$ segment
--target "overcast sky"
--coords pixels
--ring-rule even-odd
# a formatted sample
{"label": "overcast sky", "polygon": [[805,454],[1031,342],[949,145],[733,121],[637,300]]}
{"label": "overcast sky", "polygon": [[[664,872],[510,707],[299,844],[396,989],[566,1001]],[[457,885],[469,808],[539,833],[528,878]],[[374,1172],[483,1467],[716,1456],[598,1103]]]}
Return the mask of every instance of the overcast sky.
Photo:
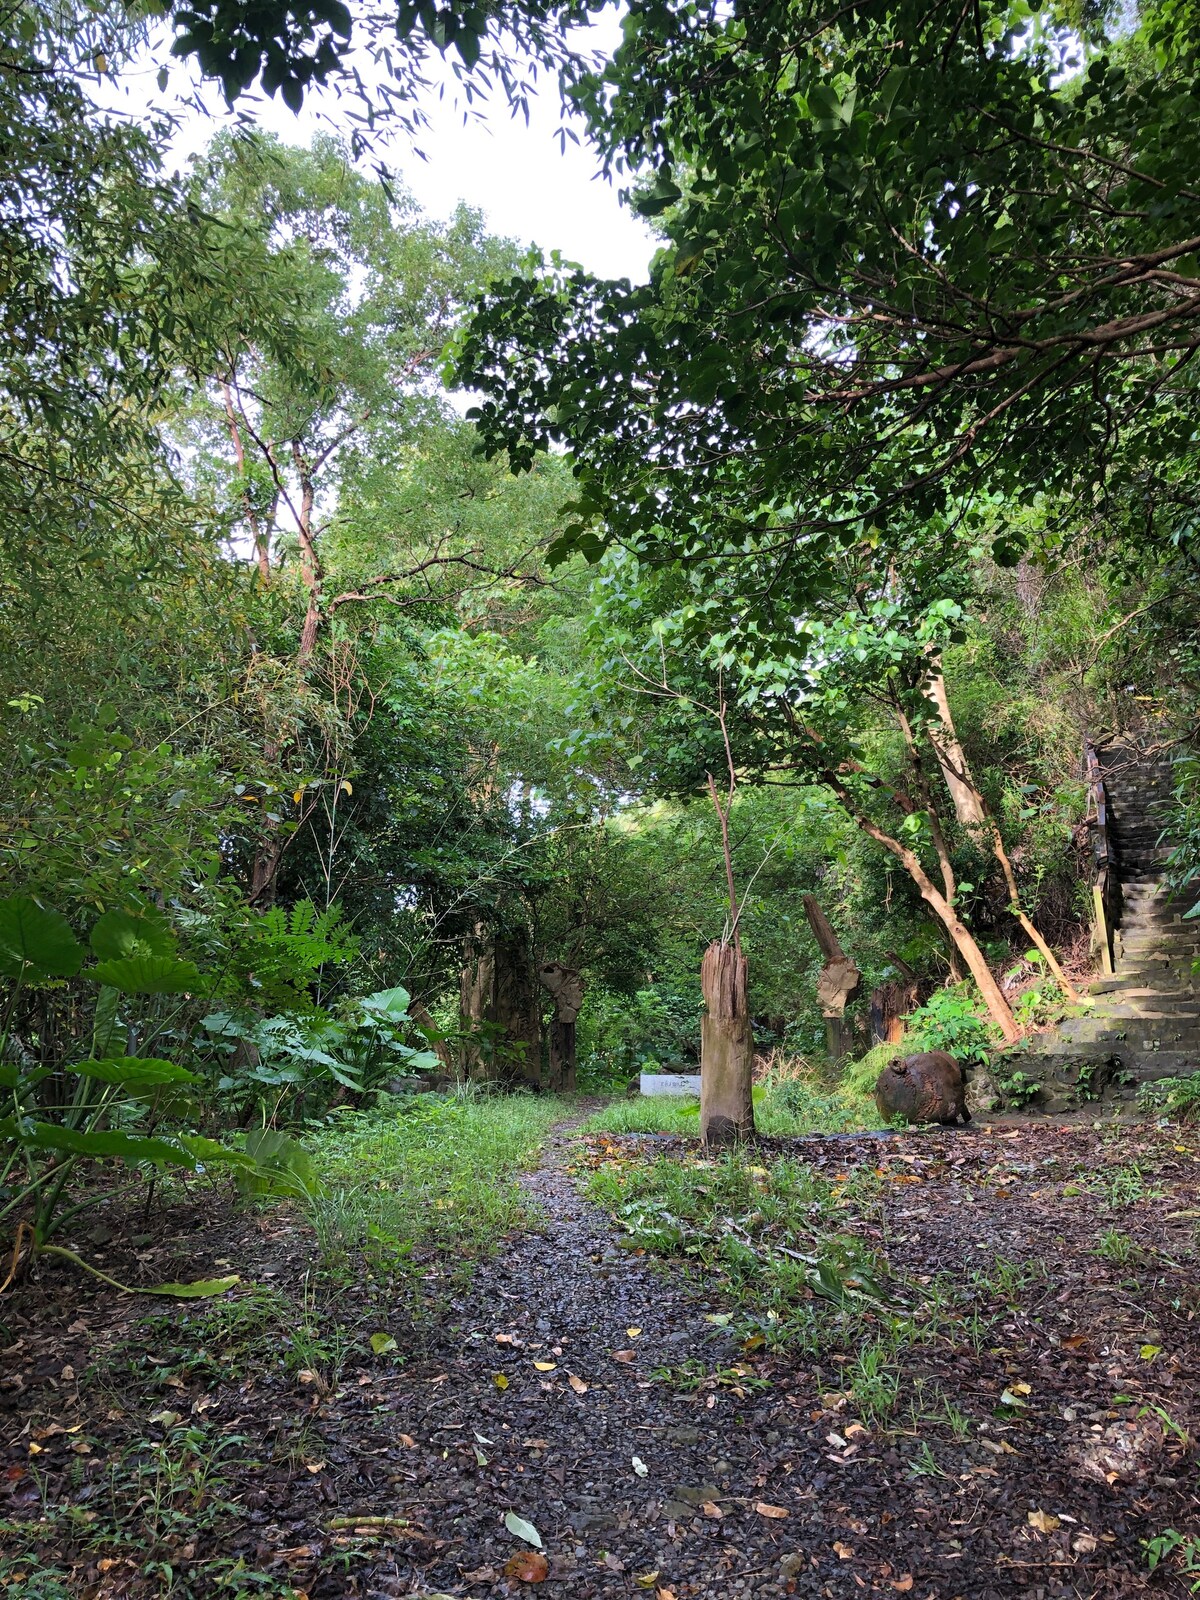
{"label": "overcast sky", "polygon": [[[501,96],[487,106],[483,121],[473,118],[464,125],[461,109],[431,91],[422,104],[431,124],[420,140],[427,159],[423,161],[399,137],[386,151],[386,158],[428,213],[444,218],[460,200],[483,211],[493,232],[555,250],[599,275],[644,281],[656,243],[643,223],[618,204],[615,187],[596,175],[598,162],[586,146],[568,143],[563,151],[555,135],[561,121],[557,91],[548,82],[532,105],[529,125],[511,114]],[[309,105],[296,117],[277,100],[263,98],[253,103],[256,122],[289,142],[307,143],[322,124]],[[204,94],[214,116],[187,113],[173,152],[181,162],[205,145],[227,118],[219,92],[208,86]],[[154,89],[154,76],[164,56],[159,45],[155,64],[123,72],[117,103],[167,99]],[[591,31],[598,46],[611,47],[619,37],[619,19],[609,11]],[[337,122],[337,103],[327,96],[319,100],[327,118]],[[177,66],[172,71],[172,86],[187,87],[184,68]]]}

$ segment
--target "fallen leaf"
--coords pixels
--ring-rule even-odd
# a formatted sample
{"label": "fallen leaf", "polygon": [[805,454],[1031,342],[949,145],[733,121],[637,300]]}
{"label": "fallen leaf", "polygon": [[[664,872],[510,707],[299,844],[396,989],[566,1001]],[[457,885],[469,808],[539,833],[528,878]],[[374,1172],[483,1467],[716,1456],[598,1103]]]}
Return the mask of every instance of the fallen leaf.
{"label": "fallen leaf", "polygon": [[507,1377],[503,1372],[493,1373],[492,1381],[494,1385],[498,1390],[503,1391],[507,1389],[509,1385],[509,1381]]}
{"label": "fallen leaf", "polygon": [[546,1557],[539,1551],[522,1551],[515,1554],[505,1563],[504,1572],[505,1576],[529,1584],[537,1584],[546,1580],[549,1572],[549,1565]]}
{"label": "fallen leaf", "polygon": [[509,1532],[541,1550],[543,1542],[537,1529],[533,1525],[510,1510],[505,1514],[504,1523]]}
{"label": "fallen leaf", "polygon": [[891,1587],[896,1591],[905,1593],[910,1591],[913,1587],[914,1581],[912,1574],[906,1573],[891,1581]]}
{"label": "fallen leaf", "polygon": [[535,1361],[533,1364],[536,1370],[545,1373],[551,1372],[557,1369],[557,1364],[553,1362]]}
{"label": "fallen leaf", "polygon": [[854,1548],[843,1542],[838,1541],[833,1543],[832,1547],[834,1551],[841,1560],[848,1560],[853,1558],[854,1554]]}
{"label": "fallen leaf", "polygon": [[572,1373],[568,1372],[567,1375],[568,1382],[572,1390],[578,1395],[582,1395],[588,1392],[588,1384]]}
{"label": "fallen leaf", "polygon": [[676,1600],[675,1590],[661,1585],[656,1591],[656,1600]]}
{"label": "fallen leaf", "polygon": [[490,1445],[494,1443],[491,1439],[484,1436],[476,1430],[473,1430],[475,1440],[481,1445]]}
{"label": "fallen leaf", "polygon": [[761,1516],[772,1519],[783,1519],[788,1517],[789,1513],[787,1509],[779,1506],[763,1502],[757,1502],[753,1509]]}
{"label": "fallen leaf", "polygon": [[1153,1361],[1156,1356],[1161,1353],[1161,1347],[1151,1344],[1143,1344],[1139,1350],[1139,1355],[1142,1360],[1147,1361]]}
{"label": "fallen leaf", "polygon": [[495,1333],[495,1343],[506,1346],[517,1346],[522,1342],[518,1340],[510,1333]]}
{"label": "fallen leaf", "polygon": [[1097,1539],[1089,1533],[1080,1533],[1072,1542],[1072,1549],[1079,1554],[1093,1554],[1097,1548]]}
{"label": "fallen leaf", "polygon": [[385,1331],[378,1331],[370,1335],[370,1345],[373,1352],[378,1355],[398,1349],[395,1339]]}
{"label": "fallen leaf", "polygon": [[994,1441],[980,1436],[978,1443],[990,1452],[997,1455],[1006,1454],[1018,1455],[1018,1451],[1004,1440]]}
{"label": "fallen leaf", "polygon": [[[549,1448],[549,1441],[544,1439],[526,1438],[523,1442],[523,1447],[531,1449],[544,1450]],[[485,1440],[481,1442],[487,1443],[492,1442]]]}
{"label": "fallen leaf", "polygon": [[478,1446],[473,1446],[474,1454],[478,1466],[482,1467],[488,1465],[488,1458],[484,1451]]}
{"label": "fallen leaf", "polygon": [[1000,1404],[1012,1408],[1025,1408],[1028,1404],[1019,1394],[1015,1386],[1003,1389],[1000,1399]]}
{"label": "fallen leaf", "polygon": [[611,1552],[606,1552],[603,1558],[603,1564],[605,1568],[619,1574],[623,1574],[625,1570],[624,1566],[619,1557]]}
{"label": "fallen leaf", "polygon": [[636,1455],[632,1457],[632,1468],[639,1477],[647,1477],[649,1469],[645,1462]]}
{"label": "fallen leaf", "polygon": [[634,1339],[640,1336],[642,1329],[639,1327],[627,1327],[626,1331],[629,1338]]}
{"label": "fallen leaf", "polygon": [[636,1359],[634,1350],[626,1349],[612,1352],[612,1359],[619,1362],[626,1363],[631,1363]]}
{"label": "fallen leaf", "polygon": [[724,1514],[721,1508],[716,1502],[710,1501],[706,1501],[701,1504],[700,1509],[704,1515],[718,1520],[723,1518]]}
{"label": "fallen leaf", "polygon": [[402,1433],[398,1435],[399,1441],[405,1448],[415,1448],[415,1441],[411,1436],[406,1433]]}
{"label": "fallen leaf", "polygon": [[469,1582],[484,1583],[494,1583],[498,1576],[494,1568],[486,1566],[463,1573],[463,1578]]}
{"label": "fallen leaf", "polygon": [[1090,1342],[1087,1335],[1078,1334],[1064,1338],[1061,1342],[1062,1348],[1073,1353],[1084,1349]]}
{"label": "fallen leaf", "polygon": [[706,1314],[705,1320],[714,1325],[721,1327],[727,1326],[731,1321],[734,1314],[730,1312],[715,1314]]}
{"label": "fallen leaf", "polygon": [[1060,1525],[1060,1518],[1041,1509],[1028,1512],[1027,1516],[1028,1524],[1042,1533],[1048,1534],[1058,1529]]}
{"label": "fallen leaf", "polygon": [[646,1589],[653,1587],[659,1576],[659,1570],[654,1571],[634,1576],[634,1582],[639,1588]]}

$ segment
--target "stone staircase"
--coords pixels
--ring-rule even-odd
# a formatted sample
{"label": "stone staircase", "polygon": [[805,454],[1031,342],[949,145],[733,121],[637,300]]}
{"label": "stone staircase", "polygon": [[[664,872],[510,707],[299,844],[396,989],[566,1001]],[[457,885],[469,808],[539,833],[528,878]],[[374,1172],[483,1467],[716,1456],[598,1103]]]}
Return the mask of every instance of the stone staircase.
{"label": "stone staircase", "polygon": [[1200,919],[1182,920],[1194,901],[1172,895],[1160,879],[1169,849],[1160,843],[1172,790],[1170,760],[1142,753],[1132,741],[1113,741],[1099,754],[1108,798],[1109,839],[1121,888],[1121,917],[1114,939],[1114,973],[1091,982],[1089,1008],[1022,1046],[1001,1053],[994,1061],[994,1075],[999,1079],[1019,1070],[1044,1085],[1039,1107],[1054,1112],[1096,1098],[1132,1098],[1139,1083],[1200,1071],[1200,976],[1193,970],[1200,958]]}

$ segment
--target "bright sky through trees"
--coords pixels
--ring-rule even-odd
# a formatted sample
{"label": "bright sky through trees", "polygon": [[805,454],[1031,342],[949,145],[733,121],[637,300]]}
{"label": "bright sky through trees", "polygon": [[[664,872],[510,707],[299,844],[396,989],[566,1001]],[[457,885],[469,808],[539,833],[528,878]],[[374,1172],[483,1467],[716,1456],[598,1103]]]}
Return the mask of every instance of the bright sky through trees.
{"label": "bright sky through trees", "polygon": [[[547,78],[532,106],[529,124],[512,114],[500,95],[465,122],[451,71],[444,71],[444,99],[432,88],[423,101],[430,126],[421,143],[424,161],[400,135],[382,151],[429,216],[446,218],[460,200],[485,212],[488,227],[496,233],[560,252],[599,276],[645,281],[656,242],[644,222],[619,204],[615,186],[596,175],[598,164],[589,150],[568,140],[562,149],[557,135],[561,120],[557,90]],[[256,94],[239,101],[240,116],[292,143],[307,144],[321,128],[346,127],[345,109],[331,96],[311,95],[300,115],[293,115],[281,102]],[[154,80],[165,53],[156,48],[154,64],[123,71],[115,99],[117,105],[161,103],[195,93],[191,69],[175,63],[167,95],[158,95]],[[205,84],[201,94],[212,115],[186,110],[172,150],[181,161],[205,148],[217,129],[232,120],[215,85]],[[591,31],[599,48],[613,48],[619,32],[618,18],[606,12]]]}

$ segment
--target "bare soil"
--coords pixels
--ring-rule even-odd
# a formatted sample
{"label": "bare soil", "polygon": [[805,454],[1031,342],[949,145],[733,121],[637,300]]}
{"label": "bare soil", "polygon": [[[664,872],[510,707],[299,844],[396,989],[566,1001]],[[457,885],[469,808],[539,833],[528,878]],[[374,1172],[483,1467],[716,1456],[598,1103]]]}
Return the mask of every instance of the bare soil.
{"label": "bare soil", "polygon": [[[1080,1121],[982,1125],[879,1140],[863,1136],[763,1141],[751,1160],[789,1151],[834,1179],[867,1164],[883,1182],[884,1222],[847,1216],[911,1280],[959,1280],[997,1260],[1039,1264],[985,1340],[943,1337],[904,1354],[900,1406],[884,1423],[864,1422],[839,1377],[846,1354],[813,1363],[742,1345],[708,1318],[724,1307],[678,1269],[623,1248],[611,1219],[579,1197],[571,1167],[695,1150],[679,1138],[553,1136],[540,1169],[523,1180],[546,1216],[456,1288],[452,1262],[428,1262],[401,1287],[354,1277],[322,1289],[311,1233],[286,1207],[254,1212],[206,1201],[170,1209],[143,1235],[139,1217],[100,1212],[113,1238],[89,1250],[109,1270],[157,1278],[233,1270],[307,1308],[313,1366],[298,1365],[295,1329],[268,1326],[259,1345],[213,1333],[213,1303],[155,1303],[118,1296],[56,1264],[0,1301],[0,1574],[0,1591],[22,1596],[305,1595],[309,1600],[406,1595],[599,1597],[912,1596],[919,1600],[1186,1595],[1189,1582],[1169,1559],[1151,1575],[1141,1541],[1169,1528],[1200,1535],[1193,1437],[1200,1435],[1200,1297],[1195,1274],[1200,1153],[1195,1135],[1135,1125],[1115,1139]],[[505,1567],[534,1543],[505,1527],[506,1512],[535,1526],[547,1561],[516,1563],[536,1584]],[[1109,1229],[1132,1241],[1123,1261],[1095,1253]],[[685,1389],[661,1376],[698,1361],[705,1376]],[[399,1348],[374,1353],[370,1332],[389,1333]]]}

